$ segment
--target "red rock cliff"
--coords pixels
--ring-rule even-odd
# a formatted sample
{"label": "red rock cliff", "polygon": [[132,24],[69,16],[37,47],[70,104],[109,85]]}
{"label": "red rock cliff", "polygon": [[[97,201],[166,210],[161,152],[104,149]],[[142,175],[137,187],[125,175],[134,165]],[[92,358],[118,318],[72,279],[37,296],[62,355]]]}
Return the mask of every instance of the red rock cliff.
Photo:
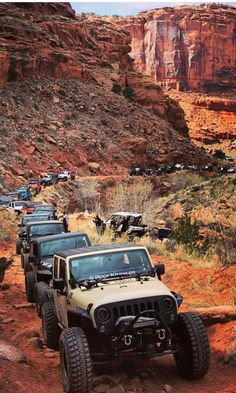
{"label": "red rock cliff", "polygon": [[117,20],[122,25],[132,34],[132,50],[131,55],[134,59],[136,69],[152,77],[156,82],[160,82],[163,86],[177,88],[181,90],[208,90],[222,87],[222,89],[236,85],[236,8],[217,4],[207,4],[200,6],[166,7],[162,9],[157,9],[141,13],[136,17]]}
{"label": "red rock cliff", "polygon": [[164,95],[162,89],[150,80],[133,70],[133,62],[129,55],[130,50],[131,36],[126,30],[117,25],[98,18],[91,18],[80,16],[75,17],[74,12],[68,3],[0,3],[0,88],[4,86],[9,82],[17,82],[36,77],[47,77],[60,79],[67,78],[79,79],[88,81],[95,80],[111,89],[114,83],[120,84],[122,89],[128,86],[133,89],[138,103],[152,110],[160,117],[171,123],[174,128],[186,136],[188,135],[188,128],[185,121],[183,112],[178,104]]}

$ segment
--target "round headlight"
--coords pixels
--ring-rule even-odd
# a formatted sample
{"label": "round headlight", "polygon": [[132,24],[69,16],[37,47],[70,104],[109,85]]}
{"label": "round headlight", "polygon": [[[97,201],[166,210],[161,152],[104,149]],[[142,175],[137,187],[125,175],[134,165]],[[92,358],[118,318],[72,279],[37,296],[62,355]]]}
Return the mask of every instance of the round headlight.
{"label": "round headlight", "polygon": [[175,308],[175,303],[174,299],[173,299],[169,297],[165,297],[167,298],[163,298],[161,302],[161,306],[162,310],[168,313],[173,311]]}
{"label": "round headlight", "polygon": [[110,318],[110,313],[109,309],[108,309],[104,307],[100,307],[102,308],[98,309],[96,314],[98,322],[103,323],[107,322]]}

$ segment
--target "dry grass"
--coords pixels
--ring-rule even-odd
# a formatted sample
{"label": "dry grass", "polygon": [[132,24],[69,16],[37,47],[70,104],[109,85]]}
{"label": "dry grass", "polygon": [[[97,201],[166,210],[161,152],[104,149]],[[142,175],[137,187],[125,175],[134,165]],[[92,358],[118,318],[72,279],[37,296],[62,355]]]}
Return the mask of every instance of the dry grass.
{"label": "dry grass", "polygon": [[0,241],[14,241],[16,240],[17,232],[17,222],[16,218],[15,213],[7,210],[0,210]]}

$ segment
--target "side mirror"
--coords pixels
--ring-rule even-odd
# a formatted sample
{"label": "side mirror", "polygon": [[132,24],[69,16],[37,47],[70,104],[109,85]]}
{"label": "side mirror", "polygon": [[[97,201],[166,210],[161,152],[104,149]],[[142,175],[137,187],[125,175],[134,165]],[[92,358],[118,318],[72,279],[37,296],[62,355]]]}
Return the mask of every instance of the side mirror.
{"label": "side mirror", "polygon": [[156,265],[155,268],[156,273],[159,280],[161,281],[161,275],[165,274],[165,265],[160,263]]}
{"label": "side mirror", "polygon": [[57,290],[63,291],[65,284],[64,279],[62,278],[53,278],[53,288],[55,289],[59,289]]}
{"label": "side mirror", "polygon": [[33,263],[37,262],[37,258],[36,255],[33,255],[28,257],[28,261]]}

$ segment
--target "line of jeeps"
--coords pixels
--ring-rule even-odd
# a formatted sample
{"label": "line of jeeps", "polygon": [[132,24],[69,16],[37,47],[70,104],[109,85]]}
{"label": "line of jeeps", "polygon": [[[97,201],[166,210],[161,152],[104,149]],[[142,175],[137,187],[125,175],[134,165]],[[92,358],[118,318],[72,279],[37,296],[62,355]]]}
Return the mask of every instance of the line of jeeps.
{"label": "line of jeeps", "polygon": [[61,373],[64,391],[68,393],[89,393],[92,389],[92,367],[94,362],[101,362],[124,358],[141,356],[147,358],[172,354],[181,375],[189,379],[202,378],[208,371],[210,359],[209,343],[205,328],[200,318],[192,312],[179,312],[183,297],[170,289],[160,280],[165,271],[163,264],[153,265],[148,251],[144,246],[132,244],[92,245],[87,233],[72,232],[66,233],[63,222],[56,220],[49,220],[43,206],[39,215],[37,208],[30,214],[23,216],[19,227],[20,231],[16,251],[21,254],[21,260],[25,275],[26,298],[30,302],[35,303],[38,316],[42,319],[42,328],[44,343],[49,348],[60,351]]}

